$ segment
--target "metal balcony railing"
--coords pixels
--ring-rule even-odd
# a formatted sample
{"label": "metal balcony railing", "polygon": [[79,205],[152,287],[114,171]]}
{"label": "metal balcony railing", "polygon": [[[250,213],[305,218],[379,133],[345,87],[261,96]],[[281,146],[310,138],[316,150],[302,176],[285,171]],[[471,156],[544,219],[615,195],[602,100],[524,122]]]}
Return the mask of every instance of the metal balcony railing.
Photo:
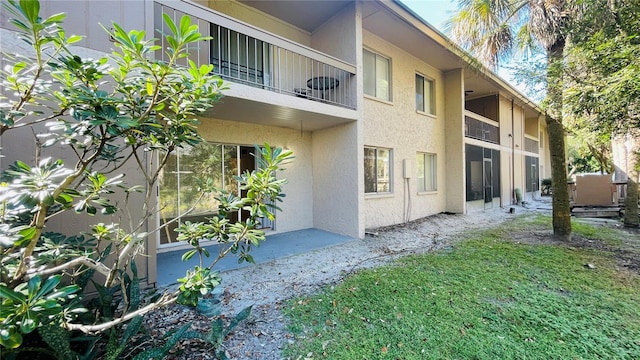
{"label": "metal balcony railing", "polygon": [[[207,63],[215,65],[213,71],[225,80],[271,91],[348,108],[355,109],[355,66],[317,51],[251,26],[193,3],[182,1],[157,0],[154,4],[154,25],[157,30],[168,33],[162,20],[162,14],[168,14],[176,23],[184,15],[190,16],[193,23],[197,23],[201,33],[211,36],[212,40],[191,49],[189,58],[200,65]],[[158,51],[156,55],[160,60],[167,55],[162,51]]]}

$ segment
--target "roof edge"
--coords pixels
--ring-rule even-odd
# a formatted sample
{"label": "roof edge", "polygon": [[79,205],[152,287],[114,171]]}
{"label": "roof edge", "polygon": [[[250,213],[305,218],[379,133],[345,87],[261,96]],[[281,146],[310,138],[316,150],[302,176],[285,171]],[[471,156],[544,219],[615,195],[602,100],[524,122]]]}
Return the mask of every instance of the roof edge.
{"label": "roof edge", "polygon": [[[483,64],[467,51],[462,48],[447,36],[424,19],[400,0],[378,0],[379,2],[405,20],[409,25],[414,27],[431,37],[438,43],[454,54],[462,59],[468,67],[478,72],[492,81],[499,87],[507,91],[516,97],[521,101],[540,113],[544,113],[540,106],[501,77],[492,70]],[[417,20],[421,25],[426,27],[432,34],[424,31],[414,24],[411,20]],[[412,17],[412,19],[393,8],[393,5],[397,5],[405,12]]]}

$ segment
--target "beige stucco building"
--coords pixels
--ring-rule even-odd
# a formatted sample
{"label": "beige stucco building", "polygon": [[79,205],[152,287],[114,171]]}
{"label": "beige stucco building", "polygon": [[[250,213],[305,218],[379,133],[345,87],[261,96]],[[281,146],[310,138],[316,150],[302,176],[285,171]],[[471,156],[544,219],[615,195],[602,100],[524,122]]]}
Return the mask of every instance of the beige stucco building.
{"label": "beige stucco building", "polygon": [[[291,149],[296,157],[282,176],[289,180],[283,191],[288,194],[275,223],[264,223],[266,231],[273,233],[315,228],[362,239],[366,229],[397,224],[442,212],[462,213],[515,204],[517,193],[536,197],[540,179],[550,176],[546,127],[537,106],[490,70],[481,68],[452,42],[398,1],[222,1],[218,0],[76,1],[43,1],[44,13],[67,12],[66,32],[85,35],[80,51],[89,54],[109,52],[113,45],[100,26],[115,22],[127,29],[145,29],[149,35],[162,28],[161,13],[177,18],[187,13],[212,40],[193,50],[191,58],[200,64],[209,63],[230,84],[223,100],[201,118],[200,131],[208,144],[176,154],[160,185],[158,201],[169,205],[150,228],[177,216],[189,198],[188,177],[190,163],[198,161],[197,154],[220,153],[220,185],[232,189],[228,174],[252,168],[256,162],[250,155],[252,145],[266,143]],[[174,251],[181,246],[165,234],[154,234],[147,240],[149,282],[154,282],[156,272],[155,257],[158,252]],[[33,145],[18,136],[2,140],[3,167],[20,155],[33,151]],[[5,50],[12,38],[4,19],[1,39]],[[197,215],[206,215],[213,207],[204,206]]]}

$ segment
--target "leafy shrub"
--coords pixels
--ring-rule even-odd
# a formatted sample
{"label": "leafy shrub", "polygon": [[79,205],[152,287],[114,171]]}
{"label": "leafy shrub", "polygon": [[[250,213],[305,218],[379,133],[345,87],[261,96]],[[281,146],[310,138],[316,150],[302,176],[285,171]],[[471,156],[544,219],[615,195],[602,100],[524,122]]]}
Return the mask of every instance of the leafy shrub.
{"label": "leafy shrub", "polygon": [[546,178],[541,181],[541,191],[542,195],[551,195],[552,193],[552,179],[550,178]]}
{"label": "leafy shrub", "polygon": [[[220,78],[212,74],[212,65],[197,66],[192,60],[185,66],[178,66],[188,55],[187,48],[210,39],[198,33],[198,26],[185,16],[176,24],[166,15],[165,49],[146,39],[144,31],[126,31],[114,23],[108,33],[118,49],[111,56],[93,60],[84,59],[70,51],[69,46],[82,39],[78,36],[67,36],[62,27],[64,13],[41,18],[39,1],[11,0],[5,5],[20,38],[32,47],[32,54],[2,55],[3,64],[9,64],[1,73],[2,86],[7,90],[0,99],[0,136],[6,136],[21,128],[33,128],[36,154],[26,154],[2,172],[0,191],[0,298],[0,344],[4,356],[15,356],[26,339],[36,336],[41,352],[57,358],[91,358],[100,337],[108,338],[106,348],[111,356],[119,357],[124,350],[117,342],[133,338],[140,328],[140,316],[160,307],[178,302],[192,305],[221,282],[214,264],[230,253],[239,253],[240,261],[252,261],[249,250],[264,240],[264,232],[255,229],[260,217],[274,218],[275,202],[282,200],[281,188],[285,180],[275,178],[275,172],[292,153],[268,146],[254,148],[261,158],[260,169],[235,177],[246,197],[234,197],[216,188],[206,174],[199,182],[199,193],[214,194],[219,200],[218,215],[207,222],[185,223],[178,227],[179,239],[192,246],[183,259],[200,256],[200,265],[186,274],[179,289],[142,299],[135,261],[149,235],[145,226],[157,215],[156,190],[157,182],[170,154],[178,148],[195,145],[203,141],[197,130],[197,115],[210,108],[220,98],[225,86]],[[44,232],[45,227],[62,214],[84,217],[101,214],[103,219],[126,219],[129,224],[93,222],[81,235]],[[202,237],[220,242],[223,249],[208,266],[203,262],[210,254],[199,244]],[[143,184],[126,184],[123,171],[135,166],[145,179]],[[233,223],[224,215],[242,210],[250,214],[246,220]],[[150,55],[158,50],[166,53],[166,62],[150,60]],[[144,153],[160,154],[157,162],[147,166]],[[90,302],[85,296],[85,290],[90,284],[98,295]],[[71,161],[56,158],[61,145],[68,151]],[[187,328],[178,331],[166,340],[174,344]],[[164,348],[143,353],[151,358],[168,349]],[[83,346],[69,345],[77,339]]]}

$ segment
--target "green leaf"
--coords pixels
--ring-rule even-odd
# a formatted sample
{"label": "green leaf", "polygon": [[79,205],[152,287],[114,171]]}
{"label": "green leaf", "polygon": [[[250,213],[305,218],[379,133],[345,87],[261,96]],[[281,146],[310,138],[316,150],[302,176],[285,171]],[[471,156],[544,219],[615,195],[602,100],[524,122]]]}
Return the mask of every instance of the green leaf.
{"label": "green leaf", "polygon": [[43,297],[43,295],[48,293],[54,289],[60,282],[61,281],[61,277],[60,275],[56,275],[48,278],[42,286],[36,295],[35,298],[36,299]]}
{"label": "green leaf", "polygon": [[108,215],[113,214],[117,212],[118,208],[114,206],[106,206],[101,210],[101,214],[106,215]]}
{"label": "green leaf", "polygon": [[138,354],[132,360],[148,360],[152,359],[157,360],[164,359],[168,353],[183,336],[191,326],[191,323],[187,323],[175,332],[170,338],[165,341],[164,345],[160,348],[149,349]]}
{"label": "green leaf", "polygon": [[132,261],[131,264],[132,279],[128,289],[129,295],[129,310],[136,310],[139,308],[141,295],[140,284],[140,280],[138,276],[137,266],[135,261]]}
{"label": "green leaf", "polygon": [[117,360],[124,347],[123,343],[119,341],[119,332],[114,328],[109,329],[109,335],[106,348],[105,360]]}
{"label": "green leaf", "polygon": [[72,294],[76,293],[81,290],[80,286],[76,285],[68,285],[47,296],[46,298],[49,299],[65,298]]}
{"label": "green leaf", "polygon": [[191,24],[191,20],[190,17],[186,16],[182,16],[180,20],[180,34],[183,36],[188,32]]}
{"label": "green leaf", "polygon": [[151,96],[153,95],[153,85],[151,81],[149,80],[147,80],[146,85],[146,90],[148,95]]}
{"label": "green leaf", "polygon": [[73,201],[73,197],[69,196],[71,195],[66,194],[62,193],[64,194],[60,194],[56,199],[56,202],[64,206],[71,204]]}
{"label": "green leaf", "polygon": [[231,331],[240,323],[245,320],[250,316],[252,308],[253,305],[252,305],[245,308],[238,313],[232,320],[227,327],[224,333],[224,337],[225,337],[230,334]]}
{"label": "green leaf", "polygon": [[73,44],[78,42],[82,40],[83,36],[73,35],[71,37],[70,35],[68,39],[67,37],[67,44]]}
{"label": "green leaf", "polygon": [[32,332],[37,328],[38,324],[37,320],[33,318],[37,315],[31,313],[31,311],[27,311],[23,317],[20,323],[20,332],[24,334],[28,334]]}
{"label": "green leaf", "polygon": [[19,347],[22,343],[22,336],[12,325],[8,328],[0,328],[0,345],[1,345],[9,349],[14,349]]}
{"label": "green leaf", "polygon": [[26,303],[26,298],[23,293],[13,291],[13,290],[9,288],[5,285],[0,285],[0,298],[8,299],[12,301],[17,304]]}
{"label": "green leaf", "polygon": [[22,9],[23,13],[27,19],[33,24],[37,23],[39,15],[40,5],[39,1],[25,0],[20,0],[20,8]]}
{"label": "green leaf", "polygon": [[169,15],[165,13],[163,13],[163,19],[165,23],[169,28],[171,30],[173,34],[177,34],[178,32],[177,28],[175,24]]}
{"label": "green leaf", "polygon": [[224,339],[224,325],[223,320],[219,317],[212,321],[210,335],[210,341],[212,344],[216,344],[222,339]]}
{"label": "green leaf", "polygon": [[41,283],[41,278],[38,274],[28,281],[28,288],[27,286],[28,292],[28,298],[34,298],[38,291],[40,287]]}
{"label": "green leaf", "polygon": [[121,343],[124,349],[124,345],[131,339],[141,330],[144,318],[141,316],[137,316],[131,320],[127,325],[126,329],[123,334],[122,336]]}
{"label": "green leaf", "polygon": [[49,24],[60,23],[66,18],[66,14],[64,13],[57,13],[59,14],[55,14],[49,17],[42,22],[45,24]]}
{"label": "green leaf", "polygon": [[245,261],[251,263],[255,263],[253,256],[247,253],[243,253],[239,256],[238,261],[239,265]]}
{"label": "green leaf", "polygon": [[188,251],[182,255],[182,261],[187,261],[191,259],[196,253],[197,255],[197,249],[193,249]]}
{"label": "green leaf", "polygon": [[[12,24],[13,25],[24,32],[28,32],[30,31],[30,27],[23,22],[18,19],[12,18],[10,21]],[[30,45],[34,45],[30,42],[29,43]]]}
{"label": "green leaf", "polygon": [[19,247],[25,246],[28,243],[33,239],[37,232],[37,229],[34,227],[28,227],[19,231],[18,233],[20,237],[16,242],[15,245]]}
{"label": "green leaf", "polygon": [[12,72],[14,75],[18,73],[24,69],[27,65],[25,62],[16,62],[13,67],[12,70]]}

